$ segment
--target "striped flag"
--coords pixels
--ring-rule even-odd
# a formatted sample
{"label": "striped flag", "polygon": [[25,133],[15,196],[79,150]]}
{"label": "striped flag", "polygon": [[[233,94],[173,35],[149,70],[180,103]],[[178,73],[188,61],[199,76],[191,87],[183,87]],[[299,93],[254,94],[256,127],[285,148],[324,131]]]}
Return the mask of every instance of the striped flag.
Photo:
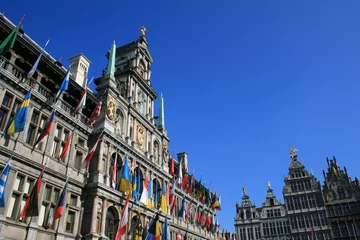
{"label": "striped flag", "polygon": [[59,199],[55,208],[54,219],[55,220],[62,217],[63,213],[66,206],[67,194],[68,179],[65,183],[65,184]]}
{"label": "striped flag", "polygon": [[113,188],[115,189],[116,185],[117,171],[117,157],[118,155],[116,150],[116,152],[115,161],[114,162],[112,176],[112,181],[111,183]]}
{"label": "striped flag", "polygon": [[132,195],[128,195],[122,213],[119,225],[115,239],[115,240],[119,240],[126,232],[128,221],[128,203],[131,196]]}
{"label": "striped flag", "polygon": [[81,164],[80,168],[82,168],[87,169],[94,154],[97,148],[98,143],[102,134],[103,133],[101,133],[96,140],[93,146],[84,160]]}
{"label": "striped flag", "polygon": [[42,184],[42,180],[45,167],[45,165],[43,165],[43,166],[40,173],[38,178],[28,197],[22,210],[18,218],[18,220],[23,219],[26,217],[33,216],[38,216],[39,214],[39,201],[38,201],[41,189]]}
{"label": "striped flag", "polygon": [[91,127],[94,123],[95,121],[100,115],[102,107],[102,101],[99,101],[96,106],[89,120],[88,125],[89,126]]}
{"label": "striped flag", "polygon": [[86,98],[86,96],[88,88],[86,87],[83,92],[81,96],[80,100],[77,104],[73,111],[72,110],[72,115],[74,115],[78,113],[82,108],[83,107],[85,106]]}
{"label": "striped flag", "polygon": [[11,135],[17,132],[19,132],[23,131],[27,120],[28,106],[29,106],[32,92],[32,90],[35,84],[35,82],[33,82],[30,87],[29,91],[28,92],[25,96],[14,118],[10,123],[6,131],[5,130],[2,135],[3,137],[6,133],[7,132],[8,135]]}
{"label": "striped flag", "polygon": [[0,182],[0,208],[6,207],[5,206],[5,202],[4,200],[5,196],[4,192],[10,168],[10,161],[13,155],[13,153],[12,153],[9,159],[9,160],[5,166],[1,175]]}
{"label": "striped flag", "polygon": [[169,194],[169,201],[170,211],[170,215],[172,216],[174,212],[176,204],[175,193],[175,191],[176,179],[175,182],[174,182]]}
{"label": "striped flag", "polygon": [[51,133],[52,125],[54,121],[55,123],[55,120],[56,110],[54,110],[51,116],[49,121],[44,128],[36,141],[32,149],[32,151],[35,149],[36,145],[42,141],[42,139],[43,139]]}
{"label": "striped flag", "polygon": [[58,91],[55,99],[58,99],[63,91],[67,91],[68,89],[69,81],[70,71],[72,64],[70,64],[69,69],[67,71],[63,81]]}
{"label": "striped flag", "polygon": [[69,135],[64,147],[61,154],[60,155],[58,159],[59,160],[61,160],[65,158],[66,156],[66,154],[70,146],[71,141],[74,133],[74,131],[71,131],[70,135]]}
{"label": "striped flag", "polygon": [[149,197],[148,195],[148,191],[149,183],[148,176],[146,176],[145,182],[143,186],[143,190],[141,195],[140,202],[146,205],[148,204]]}
{"label": "striped flag", "polygon": [[179,229],[176,236],[176,240],[181,240],[181,232]]}
{"label": "striped flag", "polygon": [[28,72],[27,79],[30,79],[32,77],[36,70],[42,56],[44,52],[46,47],[48,44],[50,40],[49,38],[45,45],[43,49],[41,50],[40,54],[37,59],[30,71]]}

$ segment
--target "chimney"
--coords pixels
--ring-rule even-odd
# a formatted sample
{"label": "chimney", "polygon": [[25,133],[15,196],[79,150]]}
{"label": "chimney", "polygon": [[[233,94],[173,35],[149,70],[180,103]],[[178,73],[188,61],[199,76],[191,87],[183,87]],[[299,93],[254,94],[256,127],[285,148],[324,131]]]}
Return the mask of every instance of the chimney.
{"label": "chimney", "polygon": [[71,75],[75,81],[77,83],[84,88],[86,87],[85,77],[89,70],[89,67],[91,63],[84,55],[80,53],[80,54],[74,56],[69,58],[70,62],[72,65],[70,71]]}
{"label": "chimney", "polygon": [[186,152],[181,152],[183,153],[179,153],[178,152],[177,157],[179,164],[181,161],[183,168],[185,168],[185,171],[188,172],[188,156]]}

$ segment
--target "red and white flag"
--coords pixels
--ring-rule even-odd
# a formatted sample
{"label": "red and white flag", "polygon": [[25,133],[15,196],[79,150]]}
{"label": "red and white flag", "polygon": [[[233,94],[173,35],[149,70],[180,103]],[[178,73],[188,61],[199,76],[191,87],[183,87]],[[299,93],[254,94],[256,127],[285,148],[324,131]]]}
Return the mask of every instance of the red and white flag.
{"label": "red and white flag", "polygon": [[140,202],[146,205],[148,204],[148,188],[149,180],[147,175],[145,181],[145,182],[143,186],[143,190],[140,198]]}
{"label": "red and white flag", "polygon": [[175,187],[177,180],[175,180],[169,194],[169,201],[170,211],[170,215],[173,215],[175,208],[176,204],[175,197]]}
{"label": "red and white flag", "polygon": [[176,237],[176,240],[181,240],[181,232],[179,229]]}
{"label": "red and white flag", "polygon": [[58,160],[60,160],[64,159],[70,146],[71,140],[73,136],[73,133],[75,132],[71,131],[70,135],[69,135],[64,147],[62,152],[59,157]]}
{"label": "red and white flag", "polygon": [[102,134],[100,134],[96,140],[93,146],[84,160],[81,164],[80,168],[86,168],[84,169],[88,168],[89,164],[90,164],[90,160],[91,160],[97,148],[98,143]]}
{"label": "red and white flag", "polygon": [[112,178],[112,182],[111,183],[113,188],[115,189],[116,185],[117,171],[117,157],[118,155],[116,151],[115,155],[116,154],[114,163],[113,168]]}
{"label": "red and white flag", "polygon": [[94,123],[95,121],[100,115],[102,107],[102,101],[99,101],[96,106],[89,120],[88,125],[89,126],[91,127]]}
{"label": "red and white flag", "polygon": [[86,97],[88,88],[86,87],[83,92],[81,96],[81,98],[79,102],[77,104],[73,111],[72,110],[72,115],[74,115],[78,113],[83,106],[85,106],[86,101]]}
{"label": "red and white flag", "polygon": [[126,230],[128,222],[128,204],[130,197],[130,195],[128,195],[128,196],[125,203],[124,208],[122,212],[122,213],[119,225],[115,239],[115,240],[119,240],[126,232]]}

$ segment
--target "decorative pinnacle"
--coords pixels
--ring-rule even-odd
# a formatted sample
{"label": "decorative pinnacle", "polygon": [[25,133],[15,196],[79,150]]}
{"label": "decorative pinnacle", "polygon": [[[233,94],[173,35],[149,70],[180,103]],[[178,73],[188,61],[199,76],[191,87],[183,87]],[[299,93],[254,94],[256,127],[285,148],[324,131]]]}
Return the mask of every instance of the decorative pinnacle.
{"label": "decorative pinnacle", "polygon": [[292,147],[291,149],[290,147],[290,156],[292,160],[296,159],[296,151],[297,153],[298,149],[296,149]]}
{"label": "decorative pinnacle", "polygon": [[147,31],[147,29],[143,26],[139,29],[141,33],[141,36],[145,36]]}
{"label": "decorative pinnacle", "polygon": [[269,190],[271,187],[271,183],[269,182],[267,184]]}
{"label": "decorative pinnacle", "polygon": [[246,187],[244,187],[242,188],[244,195],[246,195]]}
{"label": "decorative pinnacle", "polygon": [[115,80],[114,73],[115,75],[115,62],[116,48],[115,39],[114,41],[111,48],[109,58],[106,74],[110,76],[111,79]]}

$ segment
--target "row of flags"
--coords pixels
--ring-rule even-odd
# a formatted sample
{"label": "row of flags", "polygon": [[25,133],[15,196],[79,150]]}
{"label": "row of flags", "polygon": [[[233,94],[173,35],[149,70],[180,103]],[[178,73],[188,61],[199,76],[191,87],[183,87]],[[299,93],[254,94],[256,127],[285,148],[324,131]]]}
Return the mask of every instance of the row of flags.
{"label": "row of flags", "polygon": [[198,200],[202,203],[203,203],[211,207],[212,209],[221,210],[221,196],[218,196],[217,192],[215,190],[214,194],[211,194],[210,188],[206,189],[204,185],[201,183],[202,179],[201,177],[200,181],[196,184],[196,183],[194,175],[194,170],[191,175],[187,172],[183,177],[182,168],[182,164],[180,161],[178,168],[178,172],[179,173],[175,174],[175,161],[173,157],[170,158],[169,169],[169,173],[175,177],[177,177],[177,182],[183,190],[184,190],[186,194],[191,194]]}
{"label": "row of flags", "polygon": [[[139,167],[133,174],[132,179],[127,159],[125,159],[120,178],[120,190],[124,192],[128,195],[120,221],[119,228],[116,239],[125,233],[128,219],[128,203],[132,194],[134,201],[144,203],[148,208],[152,207],[151,190],[152,181],[147,176],[143,185],[143,190],[140,195],[140,176]],[[158,206],[161,212],[168,214],[168,207],[172,216],[176,206],[175,187],[176,183],[181,184],[181,187],[188,193],[192,193],[195,189],[194,172],[190,177],[189,173],[182,177],[182,168],[179,166],[178,178],[174,182],[170,192],[170,186],[166,187],[165,180],[162,181],[161,193],[160,200],[157,194],[158,184],[155,184],[156,192],[154,201]],[[14,118],[10,119],[5,130],[2,135],[12,135],[24,130],[27,118],[32,92],[35,82],[33,82],[23,100]],[[30,216],[38,216],[39,212],[39,197],[42,184],[45,166],[44,164],[34,186],[31,191],[24,206],[16,219],[20,220]],[[208,213],[206,217],[205,212],[192,214],[192,204],[185,210],[185,196],[182,202],[182,206],[179,212],[179,216],[190,222],[196,221],[200,225],[205,227],[211,232],[213,228],[208,226],[217,226]],[[54,213],[50,218],[49,224],[62,216],[66,205],[66,198],[68,179],[67,179],[57,203]],[[8,36],[0,45],[0,56],[4,55],[13,47],[16,40],[23,17],[19,23]],[[32,151],[47,136],[51,133],[52,127],[55,120],[56,110],[54,107],[49,120],[33,145]],[[14,153],[12,153],[1,175],[0,182],[0,207],[4,207],[4,192],[10,168],[10,161]],[[101,139],[102,133],[100,133],[89,151],[87,156],[81,164],[81,168],[87,169]],[[83,90],[78,102],[72,112],[74,116],[85,106],[88,88],[93,79],[93,77]],[[157,213],[150,227],[147,239],[160,239],[158,230],[159,222]],[[55,97],[55,103],[63,92],[68,90],[71,64]],[[88,122],[88,126],[91,127],[100,115],[102,107],[102,97],[98,102]],[[27,75],[27,79],[31,79],[36,70],[47,45],[50,40],[49,38],[36,61]],[[66,157],[75,129],[75,127],[70,133],[63,149],[58,158],[60,160]],[[216,191],[211,202],[211,206],[215,209],[220,210],[220,198],[217,198]],[[204,198],[205,188],[201,189],[197,189],[196,195],[198,199]],[[115,173],[117,168],[115,160],[113,172],[112,185],[115,189],[116,183],[116,177]],[[171,159],[170,174],[174,175],[174,159]],[[168,239],[167,230],[164,229],[162,239]],[[164,226],[167,229],[167,217]],[[87,83],[87,74],[85,74],[86,80]],[[200,188],[202,187],[200,180]],[[210,197],[210,189],[208,193]]]}

